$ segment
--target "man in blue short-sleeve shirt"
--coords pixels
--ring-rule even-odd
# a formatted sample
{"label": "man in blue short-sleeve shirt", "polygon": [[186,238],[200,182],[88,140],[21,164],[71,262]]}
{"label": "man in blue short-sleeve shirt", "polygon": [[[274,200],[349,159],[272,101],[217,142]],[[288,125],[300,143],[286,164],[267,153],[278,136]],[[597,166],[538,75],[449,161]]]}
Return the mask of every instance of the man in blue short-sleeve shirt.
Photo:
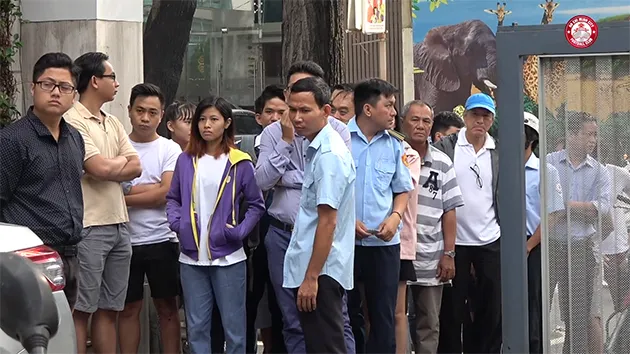
{"label": "man in blue short-sleeve shirt", "polygon": [[344,336],[344,320],[343,311],[345,291],[353,288],[353,273],[352,264],[354,256],[353,246],[355,221],[354,208],[354,193],[355,169],[351,155],[343,140],[330,125],[327,118],[330,113],[330,89],[321,78],[312,77],[299,80],[293,85],[288,98],[289,115],[296,132],[304,137],[310,142],[306,152],[306,164],[298,214],[284,261],[283,288],[296,289],[296,300],[307,353],[338,353],[347,352]]}
{"label": "man in blue short-sleeve shirt", "polygon": [[[356,85],[354,96],[356,117],[349,122],[348,127],[351,137],[352,153],[357,170],[356,185],[356,209],[355,276],[357,284],[365,289],[365,298],[370,325],[370,331],[365,348],[374,353],[394,353],[396,349],[395,334],[395,311],[400,273],[400,239],[399,232],[401,228],[402,214],[406,209],[409,197],[407,193],[413,189],[410,172],[403,160],[403,149],[401,136],[387,129],[393,126],[396,115],[395,98],[396,88],[388,82],[378,79],[369,79]],[[351,319],[356,338],[362,338],[363,329],[360,324],[361,306],[356,303],[362,301],[355,289],[350,297]],[[361,339],[356,339],[358,348],[362,347]]]}

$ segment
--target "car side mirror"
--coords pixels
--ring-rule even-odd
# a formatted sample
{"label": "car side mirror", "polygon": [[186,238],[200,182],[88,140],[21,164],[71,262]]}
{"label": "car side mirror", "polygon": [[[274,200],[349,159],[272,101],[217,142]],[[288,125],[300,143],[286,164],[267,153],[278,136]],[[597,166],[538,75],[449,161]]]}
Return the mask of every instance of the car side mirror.
{"label": "car side mirror", "polygon": [[21,342],[22,346],[30,353],[46,353],[49,339],[57,333],[59,322],[59,317],[50,286],[44,275],[33,265],[31,261],[19,255],[12,253],[0,253],[0,328],[9,336]]}

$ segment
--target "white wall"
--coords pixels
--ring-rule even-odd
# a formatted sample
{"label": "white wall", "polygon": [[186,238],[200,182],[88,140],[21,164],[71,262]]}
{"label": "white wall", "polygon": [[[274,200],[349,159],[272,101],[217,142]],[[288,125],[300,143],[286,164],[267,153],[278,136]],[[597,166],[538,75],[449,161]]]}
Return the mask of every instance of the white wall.
{"label": "white wall", "polygon": [[131,87],[143,81],[142,29],[143,25],[142,8],[143,0],[22,0],[24,22],[21,25],[20,30],[24,46],[20,54],[22,91],[27,93],[21,101],[24,107],[30,106],[32,101],[29,93],[33,65],[45,52],[64,52],[74,59],[86,52],[99,51],[109,55],[120,85],[118,93],[114,101],[105,105],[104,109],[118,118],[129,132],[131,127],[128,117],[127,108]]}
{"label": "white wall", "polygon": [[142,21],[142,0],[22,0],[22,7],[23,19],[33,22],[41,22],[67,20],[93,20],[98,19],[102,20],[123,21]]}

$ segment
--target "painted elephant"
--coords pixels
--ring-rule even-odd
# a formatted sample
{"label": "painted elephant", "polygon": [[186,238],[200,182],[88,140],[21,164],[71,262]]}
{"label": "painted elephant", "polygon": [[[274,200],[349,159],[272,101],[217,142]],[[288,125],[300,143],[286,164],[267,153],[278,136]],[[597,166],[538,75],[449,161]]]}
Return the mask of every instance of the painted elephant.
{"label": "painted elephant", "polygon": [[496,89],[496,42],[494,33],[485,23],[479,20],[471,20],[457,24],[432,28],[427,34],[424,41],[414,45],[414,66],[425,71],[415,75],[415,97],[433,106],[435,111],[451,111],[455,106],[463,105],[470,94],[473,83],[480,91],[491,94],[491,89]]}

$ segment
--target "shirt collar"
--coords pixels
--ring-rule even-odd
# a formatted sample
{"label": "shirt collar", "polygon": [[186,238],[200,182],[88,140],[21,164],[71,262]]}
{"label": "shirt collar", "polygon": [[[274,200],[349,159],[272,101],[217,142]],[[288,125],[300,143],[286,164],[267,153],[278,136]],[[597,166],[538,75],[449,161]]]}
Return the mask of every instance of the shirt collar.
{"label": "shirt collar", "polygon": [[[587,155],[586,159],[578,165],[575,169],[577,169],[583,166],[584,165],[589,165],[587,166],[592,167],[596,164],[595,163],[594,159],[589,155]],[[564,161],[568,164],[571,165],[570,161],[568,159],[568,155],[565,148],[559,152],[559,161]]]}
{"label": "shirt collar", "polygon": [[[33,111],[33,106],[30,106],[26,114],[26,117],[40,137],[47,136],[52,137],[52,133],[48,129],[35,114]],[[63,116],[60,121],[60,139],[66,135],[70,132],[69,128]]]}
{"label": "shirt collar", "polygon": [[310,143],[308,147],[308,149],[316,150],[319,149],[325,136],[329,134],[331,129],[333,129],[329,123],[327,123],[319,132],[315,137]]}
{"label": "shirt collar", "polygon": [[539,159],[533,152],[525,164],[526,169],[527,168],[538,170],[539,168]]}
{"label": "shirt collar", "polygon": [[[347,126],[350,133],[351,134],[355,133],[367,142],[367,139],[356,123],[356,116],[355,116],[348,122]],[[375,140],[383,135],[385,135],[389,136],[388,130],[384,130],[379,132],[373,137],[372,141],[376,141]]]}
{"label": "shirt collar", "polygon": [[[466,128],[462,128],[458,134],[458,137],[457,144],[461,146],[469,145],[473,144],[469,143],[466,137]],[[487,132],[486,135],[485,142],[483,147],[487,150],[492,149],[496,149],[496,145],[494,140],[491,135],[490,136]]]}
{"label": "shirt collar", "polygon": [[[76,101],[74,105],[74,107],[81,116],[86,119],[95,119],[100,121],[102,117],[97,117],[92,114],[81,102],[77,101]],[[107,118],[109,118],[111,115],[101,110],[101,114]]]}
{"label": "shirt collar", "polygon": [[432,156],[432,149],[437,149],[430,144],[428,144],[428,149],[427,147],[426,153],[423,159],[422,160],[422,165],[424,166],[428,166],[428,167],[432,166],[432,164],[434,160]]}

